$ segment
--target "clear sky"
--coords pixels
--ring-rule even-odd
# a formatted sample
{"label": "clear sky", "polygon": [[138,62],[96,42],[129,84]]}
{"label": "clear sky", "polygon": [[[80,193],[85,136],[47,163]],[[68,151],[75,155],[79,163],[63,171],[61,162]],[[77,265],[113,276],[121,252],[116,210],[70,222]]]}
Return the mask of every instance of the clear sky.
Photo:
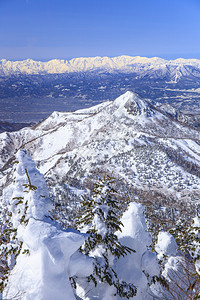
{"label": "clear sky", "polygon": [[162,57],[168,59],[172,59],[180,57],[189,58],[196,58],[200,59],[200,0],[88,0],[0,0],[0,59],[5,58],[7,59],[18,60],[30,58],[38,60],[47,60],[55,58],[69,59],[74,57],[87,56],[109,56],[111,57],[120,55],[143,56],[151,57],[156,56]]}

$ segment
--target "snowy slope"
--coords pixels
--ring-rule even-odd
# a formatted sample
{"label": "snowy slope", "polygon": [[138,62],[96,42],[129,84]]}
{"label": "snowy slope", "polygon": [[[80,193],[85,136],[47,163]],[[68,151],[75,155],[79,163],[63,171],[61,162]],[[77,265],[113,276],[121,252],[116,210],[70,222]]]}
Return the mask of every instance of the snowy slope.
{"label": "snowy slope", "polygon": [[20,74],[55,74],[60,73],[83,72],[100,71],[115,72],[136,73],[140,77],[149,76],[155,78],[162,78],[169,75],[173,81],[176,82],[183,76],[193,76],[200,77],[200,60],[194,59],[178,59],[169,61],[156,57],[150,58],[135,56],[137,57],[123,56],[115,57],[111,58],[107,57],[85,57],[75,58],[68,61],[56,59],[46,62],[36,61],[29,59],[22,61],[8,61],[3,58],[0,62],[0,75],[4,76]]}
{"label": "snowy slope", "polygon": [[34,160],[37,166],[47,179],[52,193],[57,196],[57,201],[71,198],[70,194],[75,197],[88,188],[91,182],[101,174],[111,173],[120,180],[119,188],[126,190],[130,195],[140,193],[147,193],[146,197],[159,204],[162,198],[165,203],[171,199],[174,205],[179,202],[185,211],[187,203],[195,203],[199,201],[200,175],[199,171],[200,161],[200,132],[181,123],[158,110],[150,104],[133,93],[128,92],[115,100],[106,102],[88,109],[80,110],[73,113],[63,113],[55,112],[48,118],[34,128],[26,128],[17,132],[0,134],[0,139],[1,185],[4,186],[9,168],[12,164],[12,155],[20,148],[25,148]]}

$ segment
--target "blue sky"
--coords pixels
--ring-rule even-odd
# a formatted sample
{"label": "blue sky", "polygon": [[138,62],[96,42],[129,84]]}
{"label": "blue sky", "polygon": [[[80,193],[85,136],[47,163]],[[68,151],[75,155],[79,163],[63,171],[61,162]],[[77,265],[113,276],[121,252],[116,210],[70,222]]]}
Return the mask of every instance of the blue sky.
{"label": "blue sky", "polygon": [[172,59],[180,57],[191,58],[200,58],[200,0],[194,0],[93,0],[0,0],[0,59],[5,58],[7,59],[18,60],[30,58],[39,60],[47,60],[55,58],[69,59],[75,57],[86,56],[119,56],[117,55],[145,56],[149,57],[156,56],[162,57],[168,59]]}

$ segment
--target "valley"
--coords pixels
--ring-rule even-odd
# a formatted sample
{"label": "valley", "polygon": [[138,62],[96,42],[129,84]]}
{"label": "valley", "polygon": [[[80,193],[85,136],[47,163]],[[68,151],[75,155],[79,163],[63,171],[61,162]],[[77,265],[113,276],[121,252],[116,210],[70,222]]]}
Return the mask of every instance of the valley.
{"label": "valley", "polygon": [[169,104],[185,113],[199,116],[200,112],[200,108],[199,104],[200,94],[199,86],[200,82],[200,62],[197,60],[181,60],[168,61],[157,58],[147,59],[149,58],[121,56],[113,58],[78,58],[68,62],[60,60],[54,60],[47,62],[35,62],[31,60],[15,62],[11,62],[2,60],[0,63],[0,120],[16,122],[37,122],[43,120],[54,111],[72,111],[90,107],[108,100],[113,100],[126,91],[131,91],[137,93],[141,98],[148,99],[154,104]]}

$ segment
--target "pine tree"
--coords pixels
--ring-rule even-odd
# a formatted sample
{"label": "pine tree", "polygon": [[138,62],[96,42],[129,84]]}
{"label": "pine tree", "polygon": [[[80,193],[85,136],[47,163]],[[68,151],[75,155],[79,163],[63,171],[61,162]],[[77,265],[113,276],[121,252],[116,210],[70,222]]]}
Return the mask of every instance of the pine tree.
{"label": "pine tree", "polygon": [[132,284],[121,282],[113,268],[115,260],[130,253],[135,252],[134,250],[120,243],[116,234],[117,231],[121,231],[122,222],[120,220],[123,212],[120,209],[120,201],[116,191],[113,187],[115,181],[113,177],[109,176],[105,176],[96,183],[95,184],[90,198],[83,198],[82,204],[82,208],[79,215],[79,219],[77,225],[79,229],[87,227],[86,233],[89,235],[81,249],[81,252],[87,255],[94,257],[94,272],[88,279],[88,281],[93,281],[96,287],[99,282],[105,283],[116,288],[116,295],[128,298],[133,297],[137,292],[136,287]]}

